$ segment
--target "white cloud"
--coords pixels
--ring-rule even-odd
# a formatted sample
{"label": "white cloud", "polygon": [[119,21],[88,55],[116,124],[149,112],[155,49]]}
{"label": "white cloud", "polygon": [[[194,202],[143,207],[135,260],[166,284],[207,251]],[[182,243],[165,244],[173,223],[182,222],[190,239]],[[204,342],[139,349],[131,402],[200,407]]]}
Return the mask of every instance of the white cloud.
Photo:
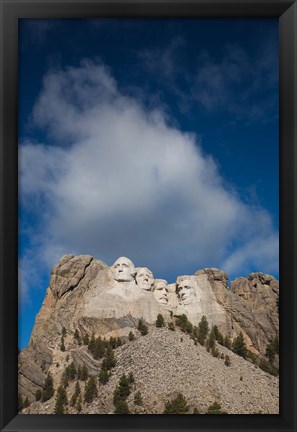
{"label": "white cloud", "polygon": [[260,238],[256,237],[247,242],[243,247],[233,252],[223,263],[223,267],[227,273],[237,273],[238,269],[242,269],[242,274],[245,275],[250,271],[251,266],[253,266],[256,261],[258,269],[267,269],[267,272],[278,269],[279,263],[277,251],[279,247],[279,239],[277,233],[272,233],[266,237],[264,242],[262,237]]}
{"label": "white cloud", "polygon": [[[33,118],[36,125],[48,131],[52,145],[25,141],[20,146],[20,187],[22,202],[26,209],[39,216],[39,224],[33,236],[34,252],[30,248],[29,256],[34,266],[39,262],[51,268],[63,253],[80,253],[93,255],[111,264],[119,255],[129,256],[136,264],[151,267],[158,277],[170,272],[176,275],[206,266],[223,266],[235,273],[245,270],[248,261],[250,270],[277,271],[277,233],[273,232],[270,216],[262,209],[257,209],[244,204],[236,194],[227,188],[212,158],[202,154],[197,137],[181,131],[169,125],[162,111],[148,111],[139,102],[122,94],[107,68],[100,64],[85,62],[79,67],[53,71],[44,78],[43,89],[35,106]],[[27,264],[21,272],[26,273]]]}

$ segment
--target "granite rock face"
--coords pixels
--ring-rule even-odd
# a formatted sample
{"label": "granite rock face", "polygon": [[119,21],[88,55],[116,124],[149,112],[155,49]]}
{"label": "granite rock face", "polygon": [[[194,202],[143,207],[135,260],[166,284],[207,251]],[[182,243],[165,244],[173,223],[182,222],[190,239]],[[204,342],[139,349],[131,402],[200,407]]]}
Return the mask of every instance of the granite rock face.
{"label": "granite rock face", "polygon": [[262,273],[252,273],[246,278],[242,277],[238,278],[231,282],[230,289],[227,289],[227,274],[217,269],[204,269],[195,274],[199,276],[206,274],[215,296],[218,302],[224,310],[227,317],[229,334],[231,338],[237,335],[241,330],[248,348],[255,353],[265,354],[266,348],[270,341],[274,339],[279,333],[279,321],[277,303],[279,296],[279,283],[273,276]]}
{"label": "granite rock face", "polygon": [[[228,275],[222,271],[212,268],[199,270],[193,275],[180,275],[173,284],[161,279],[156,279],[149,269],[135,266],[128,258],[121,257],[111,266],[90,256],[64,255],[53,268],[49,284],[42,307],[36,318],[29,345],[19,355],[19,392],[33,402],[36,389],[41,389],[47,372],[53,370],[54,374],[59,378],[60,368],[53,368],[56,357],[62,355],[61,364],[64,358],[59,349],[61,341],[62,331],[66,332],[65,345],[71,347],[76,328],[82,336],[87,335],[127,338],[131,330],[135,332],[140,318],[151,328],[155,325],[158,314],[162,314],[167,323],[173,316],[185,314],[196,327],[204,314],[210,325],[216,324],[221,332],[232,339],[242,332],[248,348],[256,354],[264,355],[268,344],[278,335],[278,319],[277,302],[279,294],[279,285],[277,280],[272,276],[261,273],[252,273],[246,278],[237,278],[228,288]],[[89,370],[98,371],[98,365],[89,353],[81,349],[73,351],[73,357],[76,363],[84,363],[88,365]]]}

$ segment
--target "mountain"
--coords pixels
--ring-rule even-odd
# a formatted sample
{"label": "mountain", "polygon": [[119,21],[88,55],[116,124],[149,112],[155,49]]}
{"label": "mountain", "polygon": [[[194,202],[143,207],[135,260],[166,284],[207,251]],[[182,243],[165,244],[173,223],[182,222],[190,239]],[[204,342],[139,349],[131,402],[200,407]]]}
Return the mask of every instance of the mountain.
{"label": "mountain", "polygon": [[[126,402],[132,412],[162,413],[167,401],[181,393],[186,399],[190,408],[202,413],[214,402],[219,402],[223,410],[231,413],[278,412],[278,379],[276,375],[277,355],[266,356],[278,337],[278,309],[279,283],[274,277],[263,273],[252,273],[246,278],[237,278],[228,287],[228,277],[225,272],[212,268],[199,270],[193,275],[183,275],[178,277],[175,283],[168,284],[164,279],[155,279],[150,269],[136,267],[128,258],[120,257],[111,267],[90,256],[64,255],[52,270],[50,282],[43,304],[37,316],[29,344],[19,355],[19,395],[31,405],[23,409],[23,413],[53,413],[57,395],[44,402],[36,401],[36,392],[43,391],[48,373],[52,376],[56,391],[71,367],[77,371],[85,365],[89,376],[94,376],[101,396],[88,403],[82,403],[82,413],[114,413],[113,393],[122,375],[132,372],[135,379]],[[215,347],[198,344],[197,328],[204,315],[210,327],[217,329]],[[103,384],[98,382],[98,376],[109,346],[115,358],[115,366],[106,370],[107,382]],[[224,338],[234,341],[241,335],[248,354],[241,357],[224,346]],[[134,405],[132,399],[137,391],[141,391],[143,406]],[[91,349],[89,340],[97,340],[101,348],[101,354]],[[71,378],[65,391],[70,399],[75,383]],[[156,320],[161,314],[164,319],[164,327],[156,328]],[[139,325],[139,320],[148,330],[148,334],[142,336]],[[74,408],[68,406],[68,413],[76,412]],[[226,355],[230,360],[230,365],[225,365]],[[82,380],[80,387],[82,392],[85,384]]]}

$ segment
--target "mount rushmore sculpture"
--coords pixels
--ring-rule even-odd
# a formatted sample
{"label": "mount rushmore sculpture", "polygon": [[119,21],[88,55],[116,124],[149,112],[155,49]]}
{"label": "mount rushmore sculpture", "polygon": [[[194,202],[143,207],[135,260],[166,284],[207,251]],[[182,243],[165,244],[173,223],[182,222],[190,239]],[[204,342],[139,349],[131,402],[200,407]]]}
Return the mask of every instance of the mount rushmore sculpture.
{"label": "mount rushmore sculpture", "polygon": [[242,332],[248,348],[256,353],[264,352],[269,341],[278,334],[278,311],[277,304],[279,293],[279,283],[273,276],[262,273],[252,273],[246,278],[237,278],[228,286],[228,277],[225,272],[212,268],[199,270],[193,275],[179,275],[174,283],[168,283],[165,279],[155,278],[151,270],[145,267],[136,267],[129,258],[120,257],[110,266],[90,256],[84,255],[66,255],[53,267],[49,286],[42,306],[37,316],[30,343],[35,343],[41,339],[48,346],[54,346],[55,340],[61,333],[63,326],[71,333],[78,327],[82,334],[89,333],[101,334],[107,336],[126,336],[136,327],[140,318],[148,324],[154,325],[160,313],[168,323],[175,316],[185,314],[191,323],[197,326],[204,314],[210,326],[217,325],[222,333],[232,338]]}
{"label": "mount rushmore sculpture", "polygon": [[31,399],[38,388],[42,387],[47,372],[53,361],[55,353],[60,352],[61,336],[66,330],[66,343],[71,343],[73,336],[78,329],[80,336],[87,335],[128,338],[130,332],[136,333],[140,318],[148,325],[155,326],[158,314],[162,314],[166,324],[184,313],[194,326],[198,325],[202,316],[206,316],[209,326],[216,324],[223,335],[227,335],[232,339],[242,332],[247,348],[256,354],[265,354],[267,346],[278,334],[279,328],[278,309],[279,283],[273,276],[262,273],[253,273],[246,277],[237,278],[228,285],[228,275],[219,269],[209,268],[199,270],[193,275],[178,276],[173,284],[163,279],[155,278],[151,270],[145,267],[136,267],[130,259],[123,257],[118,258],[111,266],[89,255],[64,255],[52,269],[49,286],[40,310],[37,315],[29,344],[19,355],[19,391],[25,397],[29,394]]}
{"label": "mount rushmore sculpture", "polygon": [[154,323],[158,314],[163,314],[165,319],[169,319],[171,314],[186,314],[193,322],[198,323],[203,315],[207,315],[210,324],[216,324],[228,326],[223,308],[219,305],[208,284],[206,275],[191,276],[189,275],[179,276],[175,283],[169,284],[165,279],[155,279],[152,271],[144,267],[135,267],[132,261],[125,257],[119,257],[113,265],[100,271],[90,285],[90,289],[85,296],[84,316],[106,318],[119,318],[130,315],[135,318],[142,318],[150,324]]}

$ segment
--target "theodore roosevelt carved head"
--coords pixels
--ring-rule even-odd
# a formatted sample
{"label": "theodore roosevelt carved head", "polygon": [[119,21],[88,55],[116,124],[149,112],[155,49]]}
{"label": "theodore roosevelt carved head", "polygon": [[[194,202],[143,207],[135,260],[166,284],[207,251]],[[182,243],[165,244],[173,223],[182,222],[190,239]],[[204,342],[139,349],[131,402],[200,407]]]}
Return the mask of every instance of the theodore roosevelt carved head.
{"label": "theodore roosevelt carved head", "polygon": [[168,301],[168,284],[166,280],[160,279],[155,279],[153,287],[153,294],[157,301],[163,305],[167,305]]}

